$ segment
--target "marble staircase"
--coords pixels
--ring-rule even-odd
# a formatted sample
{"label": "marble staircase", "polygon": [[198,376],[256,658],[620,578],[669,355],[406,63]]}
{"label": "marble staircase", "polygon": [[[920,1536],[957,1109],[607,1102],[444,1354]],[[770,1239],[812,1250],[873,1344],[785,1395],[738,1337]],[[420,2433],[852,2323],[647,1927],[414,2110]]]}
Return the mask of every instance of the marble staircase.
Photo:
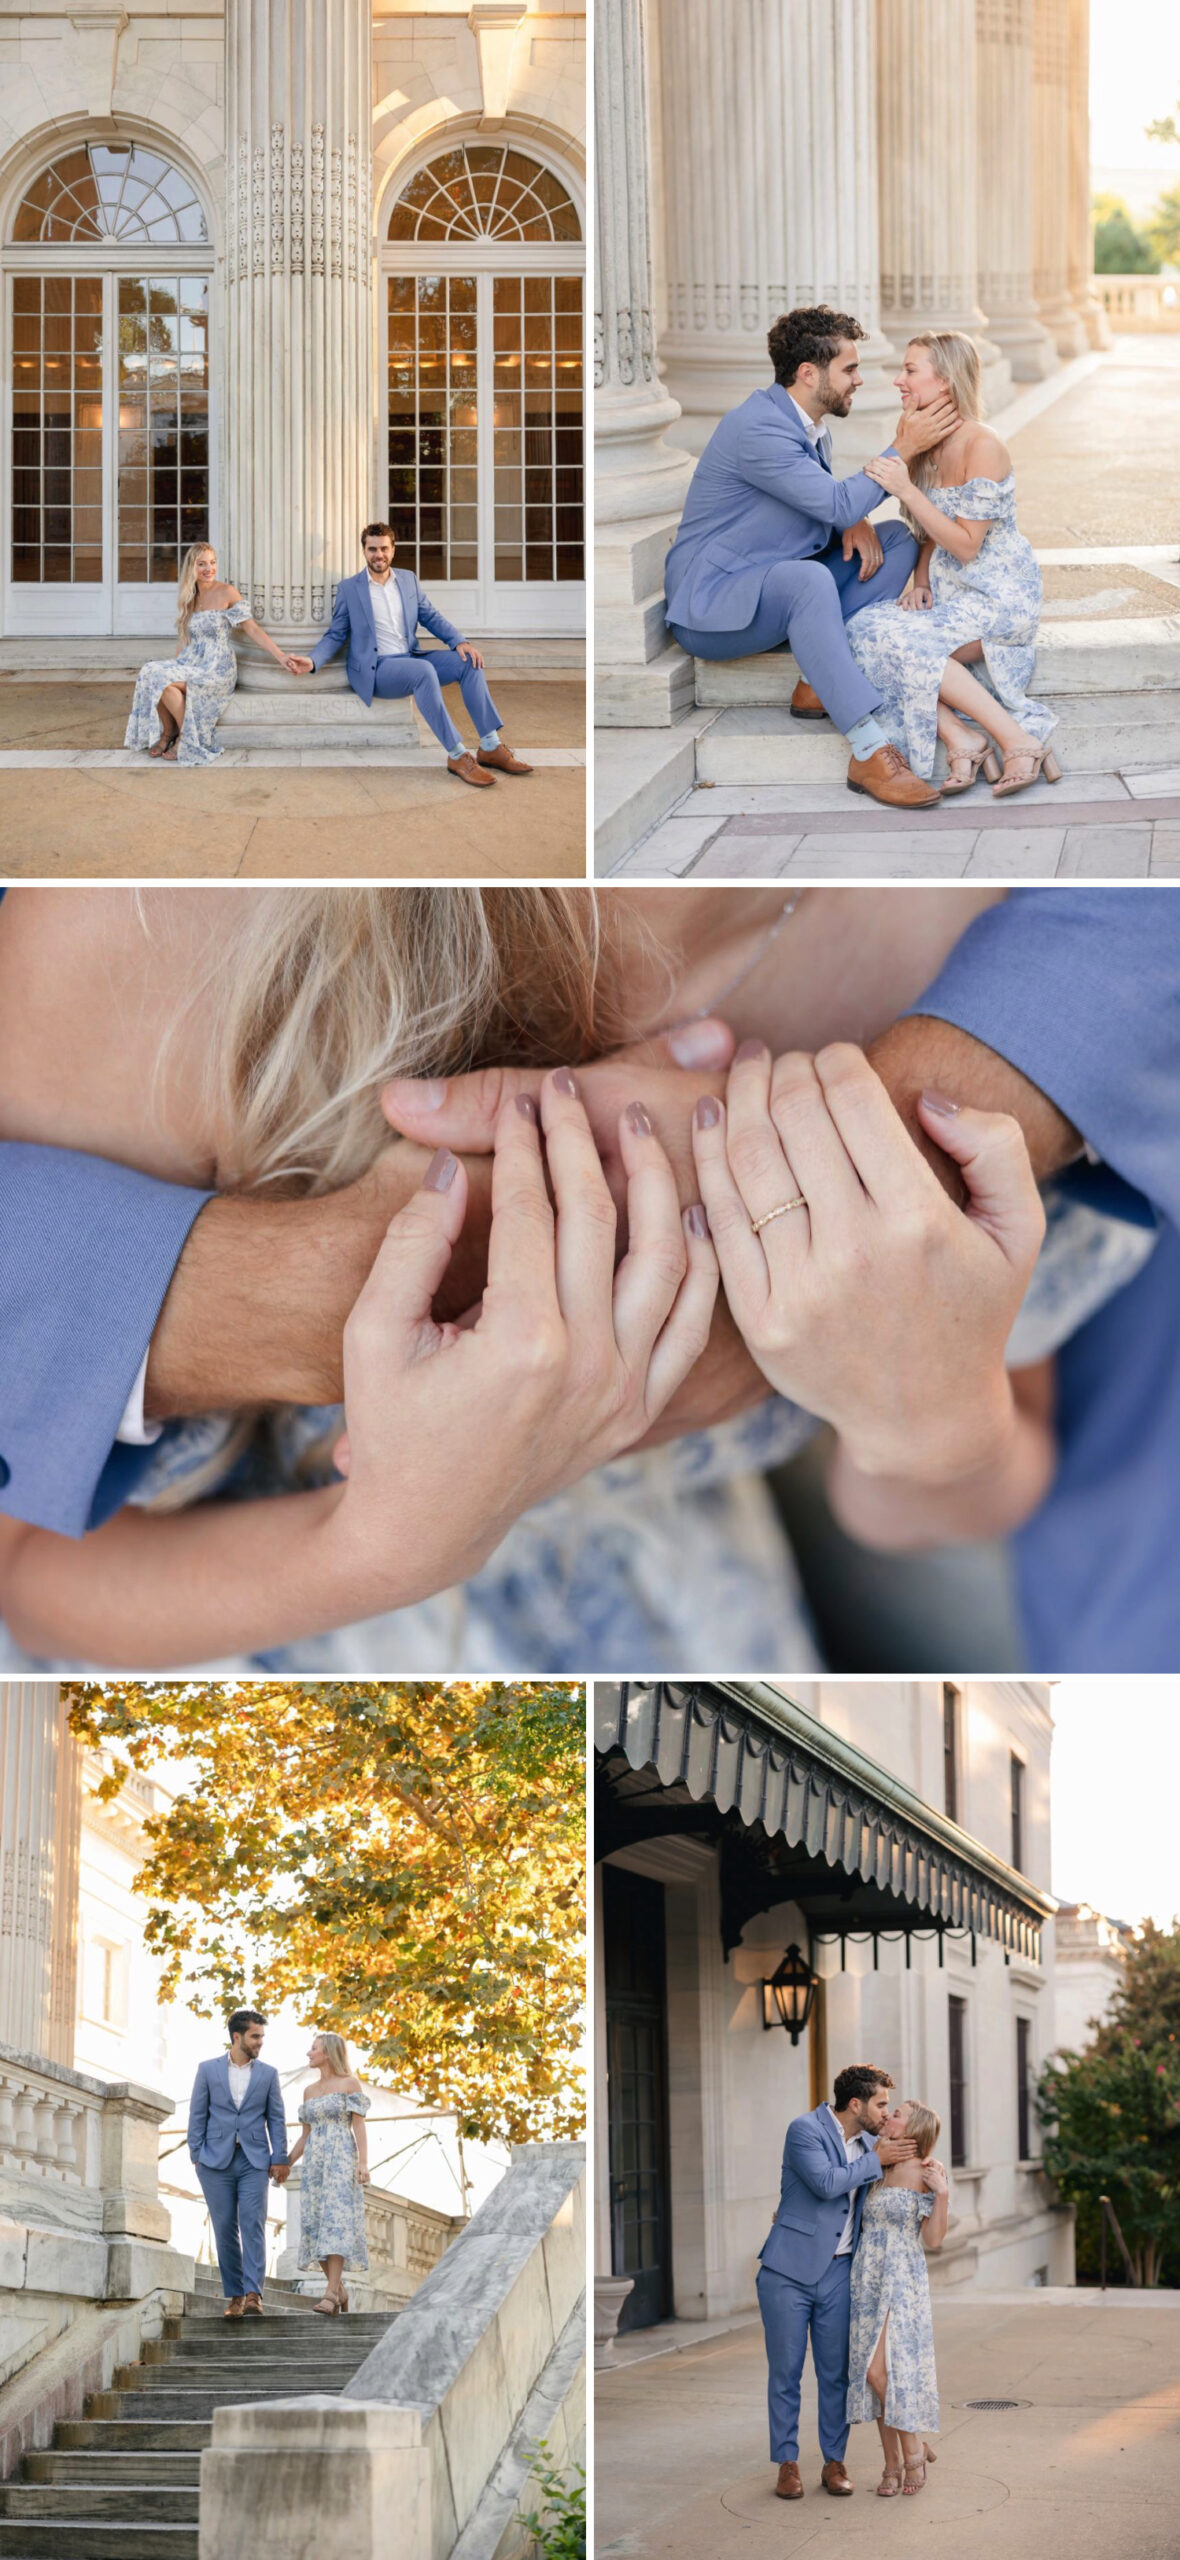
{"label": "marble staircase", "polygon": [[324,2318],[294,2284],[266,2282],[263,2318],[226,2323],[216,2274],[201,2268],[182,2317],[165,2321],[161,2340],[144,2345],[139,2363],[117,2368],[110,2388],[90,2395],[82,2418],[58,2421],[50,2449],[27,2452],[18,2472],[0,2487],[0,2560],[170,2560],[198,2560],[200,2456],[212,2439],[214,2412],[237,2405],[284,2401],[301,2394],[337,2396],[384,2338],[397,2314],[383,2313]]}

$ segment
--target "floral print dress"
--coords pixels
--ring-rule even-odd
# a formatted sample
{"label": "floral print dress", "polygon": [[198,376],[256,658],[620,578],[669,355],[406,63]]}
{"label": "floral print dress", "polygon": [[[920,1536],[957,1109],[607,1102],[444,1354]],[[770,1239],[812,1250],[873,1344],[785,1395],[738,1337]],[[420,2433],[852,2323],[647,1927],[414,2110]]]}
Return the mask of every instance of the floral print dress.
{"label": "floral print dress", "polygon": [[958,485],[928,488],[923,494],[947,517],[989,523],[975,559],[962,563],[941,547],[934,548],[930,573],[932,608],[906,610],[898,601],[866,606],[847,623],[848,641],[857,664],[883,696],[876,718],[916,772],[929,779],[934,766],[938,693],[947,661],[956,649],[970,641],[982,641],[987,679],[1000,702],[1030,735],[1043,743],[1056,725],[1055,715],[1029,697],[1042,597],[1042,580],[1034,553],[1016,523],[1014,474],[999,482],[978,476]]}
{"label": "floral print dress", "polygon": [[[866,2194],[859,2242],[852,2260],[847,2415],[850,2424],[884,2416],[887,2425],[912,2433],[937,2430],[940,2424],[929,2284],[920,2230],[936,2202],[933,2194],[877,2183]],[[867,2383],[867,2370],[886,2318],[885,2354],[888,2381],[884,2409]]]}
{"label": "floral print dress", "polygon": [[334,2091],[305,2099],[298,2109],[299,2121],[308,2131],[301,2163],[300,2210],[300,2265],[308,2268],[335,2254],[343,2257],[345,2271],[365,2271],[369,2265],[365,2221],[365,2191],[358,2182],[358,2159],[349,2119],[352,2114],[368,2115],[371,2100],[363,2093]]}
{"label": "floral print dress", "polygon": [[162,731],[158,705],[163,689],[179,679],[186,687],[186,708],[175,761],[183,765],[200,765],[215,760],[221,751],[216,740],[217,723],[236,686],[236,664],[230,631],[251,618],[251,605],[244,599],[227,608],[197,610],[192,616],[188,641],[173,660],[148,662],[139,670],[124,742],[126,748],[147,751],[157,743]]}

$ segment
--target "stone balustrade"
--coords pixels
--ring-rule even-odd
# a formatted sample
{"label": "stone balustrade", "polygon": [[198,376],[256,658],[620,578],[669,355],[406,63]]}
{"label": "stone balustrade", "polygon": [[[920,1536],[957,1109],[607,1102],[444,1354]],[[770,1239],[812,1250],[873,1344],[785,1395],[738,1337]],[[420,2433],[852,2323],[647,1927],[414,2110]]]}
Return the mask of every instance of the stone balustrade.
{"label": "stone balustrade", "polygon": [[[350,2279],[350,2292],[358,2308],[400,2307],[432,2271],[456,2234],[465,2228],[463,2217],[452,2217],[371,2184],[365,2191],[366,2234],[369,2260],[368,2272]],[[312,2277],[301,2265],[301,2170],[298,2164],[282,2190],[286,2203],[286,2238],[274,2273],[290,2281],[305,2273],[309,2289],[320,2290],[319,2271]]]}
{"label": "stone balustrade", "polygon": [[1117,332],[1162,331],[1180,329],[1180,276],[1131,274],[1125,275],[1095,275],[1092,281],[1093,293],[1105,312],[1110,328]]}
{"label": "stone balustrade", "polygon": [[55,2290],[93,2300],[130,2296],[156,2282],[174,2283],[188,2263],[170,2249],[170,2216],[158,2193],[158,2130],[173,2109],[169,2097],[131,2083],[110,2083],[0,2044],[0,2226],[5,2236],[3,2290]]}

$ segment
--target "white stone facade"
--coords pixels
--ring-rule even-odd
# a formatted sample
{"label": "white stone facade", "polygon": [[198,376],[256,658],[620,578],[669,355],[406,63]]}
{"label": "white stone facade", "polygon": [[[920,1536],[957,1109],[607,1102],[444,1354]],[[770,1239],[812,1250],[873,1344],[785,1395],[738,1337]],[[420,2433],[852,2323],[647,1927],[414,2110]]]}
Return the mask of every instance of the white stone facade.
{"label": "white stone facade", "polygon": [[[618,1852],[611,1862],[662,1884],[666,1938],[667,2136],[672,2313],[686,2319],[715,2319],[753,2307],[756,2258],[775,2213],[786,2124],[827,2096],[840,2065],[869,2060],[891,2072],[900,2093],[932,2105],[943,2119],[938,2155],[951,2166],[949,2000],[965,2002],[965,2158],[951,2169],[951,2218],[947,2242],[929,2266],[934,2283],[993,2291],[1073,2281],[1072,2217],[1051,2203],[1038,2160],[1042,2140],[1031,2105],[1027,2113],[1029,2158],[1018,2156],[1017,2020],[1025,2020],[1030,2082],[1055,2047],[1053,1926],[1046,1926],[1040,1965],[986,1940],[948,1936],[942,1968],[932,1940],[915,1939],[907,1971],[904,1944],[882,1943],[876,1972],[870,1943],[849,1944],[843,1973],[838,1945],[816,1949],[822,1986],[812,2024],[796,2048],[782,2029],[763,2027],[761,1989],[793,1940],[807,1952],[808,1924],[794,1904],[780,1905],[750,1921],[728,1963],[722,1954],[718,1851],[703,1840],[670,1835]],[[970,1838],[1011,1863],[1011,1761],[1022,1768],[1022,1873],[1048,1891],[1051,1718],[1047,1686],[1035,1682],[965,1680],[954,1693],[959,1825]],[[823,1681],[773,1683],[941,1814],[945,1809],[943,1684],[931,1681]],[[612,2275],[608,2144],[597,2144],[596,2272]],[[599,2123],[607,2123],[605,1985],[600,1964],[595,1985]]]}
{"label": "white stone facade", "polygon": [[1060,1906],[1056,1920],[1055,2037],[1059,2051],[1082,2051],[1093,2041],[1093,2027],[1108,2015],[1123,1979],[1128,1951],[1137,1933],[1132,1925],[1108,1917],[1087,1904]]}
{"label": "white stone facade", "polygon": [[[462,425],[472,450],[453,465],[471,484],[425,495],[433,424],[407,462],[421,510],[399,550],[443,608],[472,632],[577,633],[584,616],[573,439],[581,377],[567,327],[530,337],[528,293],[518,379],[525,411],[506,421],[495,281],[579,278],[584,270],[586,97],[584,7],[558,0],[194,0],[111,7],[102,0],[0,0],[0,295],[4,353],[4,633],[55,637],[170,629],[175,614],[153,461],[144,535],[127,404],[141,400],[145,450],[161,451],[148,396],[170,324],[191,374],[207,359],[207,410],[186,446],[176,390],[176,543],[208,537],[262,621],[289,646],[323,630],[339,579],[358,567],[361,523],[399,513],[392,457],[390,278],[436,272],[479,282],[478,372]],[[90,147],[147,152],[192,188],[207,236],[32,237],[19,209],[47,169]],[[546,238],[510,222],[499,203],[486,228],[391,242],[388,220],[402,191],[430,162],[462,148],[529,161],[576,214]],[[27,295],[32,279],[79,277],[90,299],[75,326],[71,461],[64,444],[65,388],[47,353],[40,462],[30,426],[14,467],[9,460],[30,374]],[[447,347],[422,334],[412,384],[443,392],[446,419],[459,415]],[[129,371],[125,296],[151,280],[138,376]],[[546,352],[555,421],[545,460],[541,396]],[[509,486],[506,438],[521,438],[519,487]],[[550,320],[569,321],[575,307],[561,291]]]}

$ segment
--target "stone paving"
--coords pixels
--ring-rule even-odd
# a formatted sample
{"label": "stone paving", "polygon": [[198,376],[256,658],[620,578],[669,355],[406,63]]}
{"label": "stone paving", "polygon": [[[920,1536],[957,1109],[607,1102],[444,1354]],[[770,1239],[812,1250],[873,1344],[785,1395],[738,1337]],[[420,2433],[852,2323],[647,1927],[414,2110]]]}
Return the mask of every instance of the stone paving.
{"label": "stone paving", "polygon": [[[795,2505],[778,2502],[766,2449],[765,2368],[759,2322],[595,2375],[595,2548],[598,2560],[779,2560],[798,2551],[840,2553],[867,2541],[876,2555],[928,2555],[934,2560],[1041,2560],[1058,2551],[1073,2560],[1175,2560],[1177,2549],[1177,2422],[1180,2417],[1180,2294],[1057,2293],[936,2295],[934,2315],[943,2425],[925,2492],[914,2499],[878,2500],[879,2442],[875,2427],[854,2428],[846,2460],[859,2497],[854,2505],[820,2494],[811,2367],[804,2382],[801,2462],[806,2498]],[[964,2401],[1008,2397],[1029,2405],[992,2413],[970,2411]]]}

